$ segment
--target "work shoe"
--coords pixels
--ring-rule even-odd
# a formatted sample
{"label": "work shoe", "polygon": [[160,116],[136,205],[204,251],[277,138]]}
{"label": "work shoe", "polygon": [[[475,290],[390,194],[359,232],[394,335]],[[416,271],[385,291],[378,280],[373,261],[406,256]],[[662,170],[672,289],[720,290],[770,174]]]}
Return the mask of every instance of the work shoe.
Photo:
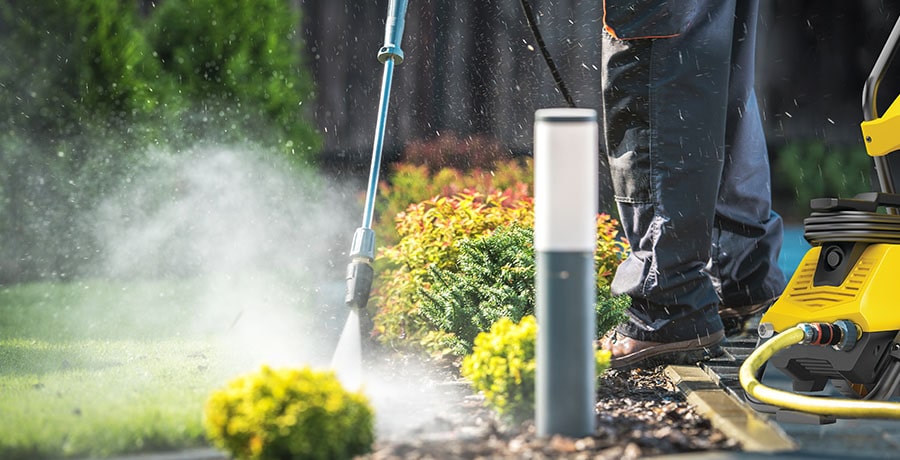
{"label": "work shoe", "polygon": [[721,319],[724,325],[726,337],[730,337],[740,335],[747,332],[747,327],[753,317],[764,312],[777,301],[777,298],[760,303],[741,307],[734,307],[720,306],[718,311]]}
{"label": "work shoe", "polygon": [[600,344],[603,349],[611,352],[610,367],[614,369],[627,370],[639,367],[653,367],[665,364],[693,364],[719,356],[725,353],[719,345],[725,338],[725,331],[718,331],[707,336],[675,342],[662,342],[644,341],[625,336],[620,333],[613,331],[602,339]]}

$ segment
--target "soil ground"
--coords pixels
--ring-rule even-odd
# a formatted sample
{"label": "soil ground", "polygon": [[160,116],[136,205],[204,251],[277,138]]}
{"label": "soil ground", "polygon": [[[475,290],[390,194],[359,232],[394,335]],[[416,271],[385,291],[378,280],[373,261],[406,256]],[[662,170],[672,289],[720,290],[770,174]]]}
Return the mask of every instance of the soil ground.
{"label": "soil ground", "polygon": [[648,456],[715,450],[719,451],[738,450],[738,445],[713,427],[687,404],[683,396],[663,374],[663,368],[639,369],[626,372],[608,371],[601,377],[598,392],[596,430],[592,436],[578,439],[561,437],[539,438],[532,421],[511,428],[497,420],[491,411],[484,407],[482,398],[475,394],[461,381],[452,382],[458,390],[458,408],[437,411],[445,415],[437,416],[429,426],[394,437],[380,437],[372,453],[364,457],[371,460],[474,458],[533,458],[630,459]]}

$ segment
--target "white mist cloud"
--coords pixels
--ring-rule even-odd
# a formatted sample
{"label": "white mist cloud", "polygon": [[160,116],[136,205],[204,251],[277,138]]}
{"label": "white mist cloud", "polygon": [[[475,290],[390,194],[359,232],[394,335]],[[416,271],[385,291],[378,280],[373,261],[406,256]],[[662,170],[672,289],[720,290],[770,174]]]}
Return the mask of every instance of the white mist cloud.
{"label": "white mist cloud", "polygon": [[408,440],[412,438],[439,438],[443,436],[460,435],[459,430],[470,430],[475,424],[474,416],[481,402],[470,399],[474,393],[469,385],[456,377],[450,368],[413,356],[384,356],[365,363],[362,376],[363,391],[369,398],[375,410],[377,435],[382,440]]}
{"label": "white mist cloud", "polygon": [[[180,153],[154,152],[133,169],[127,181],[99,207],[91,222],[100,241],[103,264],[97,274],[128,280],[158,279],[193,285],[188,317],[190,334],[199,334],[222,342],[236,374],[254,371],[263,363],[276,367],[310,365],[320,368],[329,366],[341,331],[350,313],[343,304],[346,253],[362,212],[357,192],[308,174],[294,173],[283,159],[244,148],[208,146]],[[375,408],[379,438],[393,438],[445,431],[461,414],[460,402],[471,391],[465,386],[448,384],[449,374],[415,360],[373,356],[363,360],[363,388]]]}
{"label": "white mist cloud", "polygon": [[312,174],[295,172],[281,156],[235,147],[205,146],[181,153],[150,152],[117,192],[104,200],[92,222],[102,246],[102,274],[116,278],[188,280],[202,287],[190,316],[194,332],[205,334],[227,334],[238,356],[251,363],[288,364],[327,362],[346,308],[335,285],[342,282],[343,269],[360,206],[355,194]]}
{"label": "white mist cloud", "polygon": [[220,147],[208,147],[174,155],[162,153],[151,154],[118,195],[107,200],[101,208],[98,230],[106,244],[107,271],[114,275],[177,275],[187,273],[232,273],[255,268],[296,270],[301,272],[315,270],[315,263],[333,263],[336,236],[348,241],[353,230],[349,213],[359,207],[347,193],[342,197],[322,179],[309,174],[297,175],[290,173],[288,163],[245,150]]}

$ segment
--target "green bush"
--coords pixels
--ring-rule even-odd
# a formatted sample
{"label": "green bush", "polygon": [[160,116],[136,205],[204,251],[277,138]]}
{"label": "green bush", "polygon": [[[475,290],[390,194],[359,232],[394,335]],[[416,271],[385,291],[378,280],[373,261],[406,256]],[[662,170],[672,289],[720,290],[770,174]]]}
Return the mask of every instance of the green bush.
{"label": "green bush", "polygon": [[454,267],[441,269],[430,267],[429,274],[433,281],[428,288],[420,288],[421,303],[420,312],[438,332],[449,333],[444,341],[450,353],[461,355],[470,352],[476,335],[487,330],[500,318],[508,317],[517,322],[526,315],[534,313],[535,285],[535,267],[533,244],[533,231],[529,228],[514,225],[499,228],[492,234],[460,241],[458,245],[459,253]]}
{"label": "green bush", "polygon": [[321,141],[311,125],[302,119],[302,103],[312,100],[312,80],[303,67],[300,11],[287,0],[165,0],[151,14],[147,35],[154,54],[158,58],[163,72],[171,81],[167,91],[179,94],[181,99],[172,102],[180,123],[187,123],[187,131],[208,134],[218,140],[243,142],[247,139],[280,148],[300,162],[311,160]]}
{"label": "green bush", "polygon": [[277,147],[304,159],[310,159],[321,142],[310,123],[302,119],[301,104],[312,99],[312,80],[302,65],[301,12],[287,0],[239,0],[226,3],[214,0],[167,0],[152,8],[146,16],[139,14],[137,3],[100,0],[69,1],[50,0],[39,2],[16,2],[0,4],[0,23],[6,27],[0,33],[4,52],[0,54],[0,122],[5,130],[12,129],[56,143],[67,142],[87,130],[103,130],[126,139],[138,138],[144,141],[181,140],[188,143],[208,137],[221,141],[251,141]]}
{"label": "green bush", "polygon": [[274,155],[285,154],[298,167],[312,161],[320,141],[310,122],[303,119],[303,104],[313,97],[312,79],[303,68],[299,10],[291,0],[241,0],[227,3],[211,0],[166,0],[161,2],[44,0],[0,2],[0,143],[5,151],[0,157],[0,213],[10,223],[0,223],[0,241],[9,242],[0,249],[0,283],[70,276],[90,268],[97,252],[91,234],[78,219],[135,176],[153,150],[188,155],[203,143],[235,143]]}
{"label": "green bush", "polygon": [[[490,331],[479,334],[475,339],[475,345],[472,353],[463,359],[461,371],[463,376],[472,382],[475,389],[483,393],[486,403],[492,407],[504,418],[513,422],[520,422],[531,417],[534,411],[535,387],[537,324],[535,317],[530,315],[525,317],[517,324],[508,318],[501,318],[491,327]],[[610,353],[604,350],[597,350],[595,354],[597,377],[609,367]]]}
{"label": "green bush", "polygon": [[[431,343],[448,352],[459,355],[470,352],[477,334],[486,331],[498,320],[505,317],[517,322],[523,317],[535,313],[535,253],[533,245],[533,229],[513,224],[482,237],[463,240],[458,243],[459,252],[455,267],[442,269],[430,268],[430,275],[433,281],[428,288],[422,288],[420,312],[439,333],[430,335]],[[608,265],[618,264],[622,255],[620,251],[602,253],[598,251],[598,258],[603,259],[597,284],[595,308],[597,312],[596,335],[601,336],[625,319],[624,312],[630,302],[626,296],[611,298],[608,285],[609,279],[603,273]]]}
{"label": "green bush", "polygon": [[439,269],[455,266],[458,242],[464,239],[484,235],[513,221],[526,226],[533,225],[532,199],[526,198],[511,201],[504,191],[489,195],[463,193],[449,197],[437,197],[412,205],[398,216],[396,228],[401,240],[395,245],[381,250],[376,263],[378,272],[371,303],[378,308],[374,318],[374,332],[382,342],[396,346],[419,343],[431,329],[428,323],[418,312],[421,288],[431,284],[430,266]]}
{"label": "green bush", "polygon": [[370,452],[374,438],[373,412],[366,398],[360,393],[348,392],[341,385],[333,373],[314,371],[308,368],[275,370],[263,366],[259,372],[237,378],[210,396],[205,406],[204,421],[208,437],[214,444],[240,459],[281,460],[295,458],[324,459],[345,459]]}
{"label": "green bush", "polygon": [[[401,236],[400,243],[382,250],[376,265],[378,271],[372,305],[378,308],[374,317],[374,332],[382,342],[393,346],[423,345],[432,351],[452,351],[457,353],[470,349],[473,335],[461,344],[446,334],[453,329],[436,327],[422,311],[424,303],[431,301],[432,320],[437,324],[447,323],[439,312],[448,309],[434,302],[442,295],[434,286],[442,283],[436,274],[449,280],[460,275],[459,254],[464,241],[488,235],[513,223],[520,227],[531,228],[534,222],[533,201],[530,197],[512,201],[502,192],[486,196],[464,193],[450,197],[438,197],[418,203],[397,217],[397,230]],[[617,222],[604,213],[597,218],[598,238],[595,265],[598,275],[598,294],[609,300],[608,284],[615,269],[626,254],[628,245],[617,238]],[[533,250],[527,242],[520,255],[512,254],[515,241],[524,241],[520,234],[503,240],[487,240],[490,246],[500,241],[509,248],[496,250],[523,265],[504,275],[502,263],[493,264],[490,272],[479,272],[471,278],[468,289],[493,287],[512,276],[524,286],[527,275],[533,277]],[[598,321],[598,325],[614,324],[621,320],[621,308],[628,300],[618,299],[600,303],[602,307]],[[505,298],[494,302],[499,311],[505,308],[500,302],[520,302],[522,293],[513,288],[503,290]],[[471,305],[459,308],[459,314],[449,315],[463,322],[466,309],[478,308]],[[526,290],[529,312],[533,310],[533,294]],[[491,325],[480,321],[475,333]],[[528,265],[515,257],[530,256]],[[473,266],[478,254],[472,252]],[[424,293],[431,295],[432,299],[426,300]]]}
{"label": "green bush", "polygon": [[76,135],[88,125],[114,123],[116,128],[123,128],[133,121],[149,114],[158,107],[158,94],[153,91],[160,68],[145,38],[140,32],[136,3],[99,0],[70,1],[51,0],[39,2],[5,2],[0,7],[0,22],[6,26],[0,33],[3,49],[0,68],[0,115],[4,130],[15,130],[60,141]]}
{"label": "green bush", "polygon": [[789,144],[779,151],[773,169],[773,197],[783,196],[788,197],[793,201],[778,204],[781,211],[788,217],[798,219],[807,216],[810,211],[810,199],[822,197],[851,197],[859,193],[872,190],[871,177],[873,169],[873,162],[862,146],[831,146],[819,141],[812,142],[798,142]]}
{"label": "green bush", "polygon": [[136,142],[149,140],[148,126],[159,106],[153,86],[159,68],[141,31],[136,2],[46,0],[39,2],[0,2],[0,143],[3,147],[0,163],[0,240],[5,242],[0,249],[0,284],[47,278],[68,278],[90,264],[96,252],[90,233],[85,230],[79,217],[97,204],[109,185],[116,182],[134,156]]}

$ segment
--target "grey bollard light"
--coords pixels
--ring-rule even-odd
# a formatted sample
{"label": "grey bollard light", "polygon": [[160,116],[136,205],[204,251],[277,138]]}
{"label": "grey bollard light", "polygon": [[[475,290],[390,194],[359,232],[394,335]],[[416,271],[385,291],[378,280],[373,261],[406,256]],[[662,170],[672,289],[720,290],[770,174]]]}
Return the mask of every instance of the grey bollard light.
{"label": "grey bollard light", "polygon": [[536,110],[534,127],[535,213],[534,245],[536,253],[536,313],[538,323],[536,385],[536,423],[539,436],[563,435],[573,437],[582,437],[592,434],[595,428],[595,362],[594,353],[596,277],[593,255],[596,244],[596,218],[598,203],[598,128],[596,110],[586,109],[554,108]]}

